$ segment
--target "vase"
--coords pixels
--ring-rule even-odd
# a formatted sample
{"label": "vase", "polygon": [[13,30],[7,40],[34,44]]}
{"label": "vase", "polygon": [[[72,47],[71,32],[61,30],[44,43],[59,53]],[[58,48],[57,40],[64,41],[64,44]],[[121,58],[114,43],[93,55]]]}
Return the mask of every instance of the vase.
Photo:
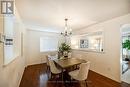
{"label": "vase", "polygon": [[68,57],[68,52],[66,51],[64,51],[63,54],[64,57]]}

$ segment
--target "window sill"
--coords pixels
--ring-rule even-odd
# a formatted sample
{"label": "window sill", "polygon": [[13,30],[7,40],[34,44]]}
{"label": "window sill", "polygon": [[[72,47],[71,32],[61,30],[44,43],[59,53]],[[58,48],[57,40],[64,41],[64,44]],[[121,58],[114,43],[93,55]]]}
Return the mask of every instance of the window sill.
{"label": "window sill", "polygon": [[104,53],[102,54],[106,53],[103,51],[99,51],[87,49],[73,49],[71,50],[80,51],[90,52],[97,53]]}

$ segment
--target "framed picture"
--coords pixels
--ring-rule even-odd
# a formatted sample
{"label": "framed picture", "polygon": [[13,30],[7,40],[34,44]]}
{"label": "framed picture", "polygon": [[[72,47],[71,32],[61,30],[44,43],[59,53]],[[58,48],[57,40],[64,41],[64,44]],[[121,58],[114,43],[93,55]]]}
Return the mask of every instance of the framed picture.
{"label": "framed picture", "polygon": [[88,40],[86,39],[81,39],[80,42],[80,48],[88,48],[89,46]]}
{"label": "framed picture", "polygon": [[12,45],[13,45],[13,38],[8,36],[5,36],[5,45],[9,45],[7,46]]}

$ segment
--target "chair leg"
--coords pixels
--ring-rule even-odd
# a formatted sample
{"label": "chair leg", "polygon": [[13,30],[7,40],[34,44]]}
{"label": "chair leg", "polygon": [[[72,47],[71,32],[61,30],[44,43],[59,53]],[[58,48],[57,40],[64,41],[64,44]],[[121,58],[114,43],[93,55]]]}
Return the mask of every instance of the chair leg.
{"label": "chair leg", "polygon": [[71,79],[71,87],[75,87],[74,86],[75,82],[74,84],[73,79]]}
{"label": "chair leg", "polygon": [[48,70],[48,66],[46,66],[46,74]]}
{"label": "chair leg", "polygon": [[57,78],[56,81],[56,87],[57,87],[58,83]]}
{"label": "chair leg", "polygon": [[46,72],[49,79],[49,73],[50,75],[49,70],[49,66],[47,66],[47,69]]}
{"label": "chair leg", "polygon": [[86,81],[80,81],[80,87],[89,87],[86,85]]}
{"label": "chair leg", "polygon": [[86,79],[85,81],[86,87],[88,87],[88,84]]}
{"label": "chair leg", "polygon": [[70,87],[73,87],[74,83],[73,84],[73,80],[70,76]]}
{"label": "chair leg", "polygon": [[69,80],[70,80],[70,87],[72,87],[71,76]]}
{"label": "chair leg", "polygon": [[80,83],[80,87],[83,87],[83,81],[78,82]]}
{"label": "chair leg", "polygon": [[52,80],[53,75],[51,72],[50,75],[50,76]]}
{"label": "chair leg", "polygon": [[85,79],[85,86],[88,87],[88,85]]}

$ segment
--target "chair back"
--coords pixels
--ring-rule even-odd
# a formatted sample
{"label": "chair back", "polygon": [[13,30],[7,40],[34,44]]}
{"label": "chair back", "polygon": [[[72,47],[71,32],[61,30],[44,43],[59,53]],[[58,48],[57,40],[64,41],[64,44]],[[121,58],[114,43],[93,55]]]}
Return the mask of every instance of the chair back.
{"label": "chair back", "polygon": [[48,57],[51,61],[52,60],[58,59],[58,54],[54,55],[48,55]]}
{"label": "chair back", "polygon": [[56,74],[56,73],[58,70],[53,60],[49,60],[50,70],[52,73]]}
{"label": "chair back", "polygon": [[90,66],[90,61],[89,61],[85,63],[82,63],[80,66],[80,67],[78,75],[78,78],[81,80],[86,80],[87,79]]}

